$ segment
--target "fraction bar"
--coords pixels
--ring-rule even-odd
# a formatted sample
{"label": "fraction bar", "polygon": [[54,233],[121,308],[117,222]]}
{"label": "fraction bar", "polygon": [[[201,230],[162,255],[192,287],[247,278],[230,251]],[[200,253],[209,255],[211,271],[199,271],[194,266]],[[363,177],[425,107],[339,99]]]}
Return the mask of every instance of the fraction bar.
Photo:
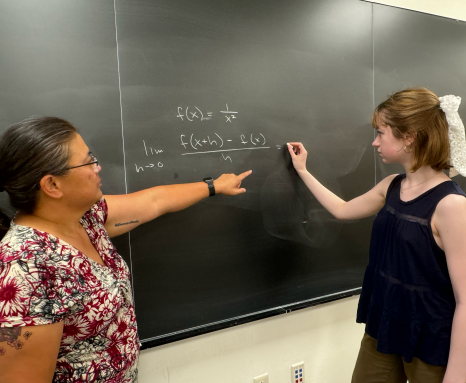
{"label": "fraction bar", "polygon": [[198,154],[213,153],[220,152],[235,151],[248,150],[263,149],[267,149],[271,147],[259,147],[257,148],[249,148],[231,149],[221,150],[211,151],[199,152],[185,153],[180,154],[182,155]]}

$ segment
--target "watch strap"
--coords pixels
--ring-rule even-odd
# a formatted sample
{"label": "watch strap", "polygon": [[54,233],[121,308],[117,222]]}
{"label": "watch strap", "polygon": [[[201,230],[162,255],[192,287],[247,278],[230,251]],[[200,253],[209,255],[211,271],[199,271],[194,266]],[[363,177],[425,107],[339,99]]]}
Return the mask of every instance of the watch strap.
{"label": "watch strap", "polygon": [[212,177],[207,177],[202,180],[206,183],[208,183],[207,184],[209,191],[209,197],[214,196],[215,194],[215,188]]}

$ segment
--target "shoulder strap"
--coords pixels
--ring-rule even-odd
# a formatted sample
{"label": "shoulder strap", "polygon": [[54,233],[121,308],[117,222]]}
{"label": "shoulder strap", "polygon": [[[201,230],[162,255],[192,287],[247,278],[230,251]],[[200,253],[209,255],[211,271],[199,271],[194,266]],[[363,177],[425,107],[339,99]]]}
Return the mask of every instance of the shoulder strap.
{"label": "shoulder strap", "polygon": [[466,197],[466,193],[462,190],[456,182],[452,181],[446,181],[438,186],[435,194],[436,200],[428,214],[427,218],[430,222],[438,204],[442,199],[451,194],[461,195]]}
{"label": "shoulder strap", "polygon": [[389,186],[387,190],[386,201],[387,201],[389,197],[390,197],[393,190],[398,190],[400,182],[407,176],[404,174],[398,174],[392,181]]}
{"label": "shoulder strap", "polygon": [[458,192],[455,194],[459,194],[462,195],[466,197],[466,194],[456,182],[452,181],[453,182],[453,186],[456,192]]}

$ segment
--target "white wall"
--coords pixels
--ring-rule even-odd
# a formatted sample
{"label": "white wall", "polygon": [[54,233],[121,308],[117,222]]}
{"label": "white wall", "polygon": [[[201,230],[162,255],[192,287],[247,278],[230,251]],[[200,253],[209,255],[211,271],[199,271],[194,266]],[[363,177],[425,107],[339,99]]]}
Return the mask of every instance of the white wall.
{"label": "white wall", "polygon": [[[150,349],[142,351],[139,365],[140,375],[139,383],[252,383],[253,377],[268,371],[271,383],[291,383],[290,365],[304,360],[306,372],[306,383],[321,383],[350,382],[352,371],[364,330],[364,326],[355,324],[357,296],[346,299],[282,315]],[[466,21],[466,0],[392,0],[377,2]]]}
{"label": "white wall", "polygon": [[139,383],[252,383],[254,377],[268,372],[270,383],[291,383],[291,365],[301,361],[305,362],[305,383],[322,382],[350,382],[352,372],[364,331],[364,326],[355,323],[355,319],[358,297],[351,297],[345,299],[273,317],[142,351],[140,361],[140,374]]}
{"label": "white wall", "polygon": [[367,1],[382,4],[413,10],[421,11],[422,12],[454,19],[466,21],[466,0],[390,0],[364,0]]}

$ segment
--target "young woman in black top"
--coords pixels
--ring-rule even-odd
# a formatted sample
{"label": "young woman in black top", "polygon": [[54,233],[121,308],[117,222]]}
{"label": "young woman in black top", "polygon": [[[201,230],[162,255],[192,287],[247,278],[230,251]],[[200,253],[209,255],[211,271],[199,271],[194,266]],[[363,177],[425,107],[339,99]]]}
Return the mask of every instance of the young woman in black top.
{"label": "young woman in black top", "polygon": [[450,175],[461,174],[466,175],[466,149],[463,125],[458,115],[459,97],[447,96],[440,98],[425,88],[403,90],[394,94],[376,108],[371,121],[378,134],[372,144],[384,163],[399,163],[405,168],[405,174],[388,176],[368,192],[348,202],[342,200],[317,181],[306,169],[307,152],[301,143],[293,142],[288,145],[295,169],[313,194],[326,209],[338,219],[355,219],[376,215],[371,238],[369,264],[366,270],[357,315],[357,322],[366,324],[365,333],[353,376],[353,383],[391,382],[430,383],[464,383],[466,378],[466,200],[464,192],[443,171],[451,168]]}

